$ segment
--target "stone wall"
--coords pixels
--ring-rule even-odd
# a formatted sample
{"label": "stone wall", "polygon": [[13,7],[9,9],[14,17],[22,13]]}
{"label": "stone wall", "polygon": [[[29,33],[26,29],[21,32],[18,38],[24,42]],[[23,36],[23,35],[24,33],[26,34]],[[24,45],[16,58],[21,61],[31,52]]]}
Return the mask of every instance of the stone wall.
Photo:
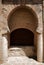
{"label": "stone wall", "polygon": [[[10,30],[8,26],[8,19],[11,12],[17,8],[15,7],[21,6],[19,5],[14,4],[16,5],[11,4],[13,5],[9,4],[2,4],[2,0],[0,0],[0,35],[8,31],[10,32]],[[43,29],[42,28],[42,4],[34,4],[36,5],[29,4],[24,5],[26,6],[33,9],[33,11],[37,14],[38,20],[39,21],[38,24],[39,25],[36,30],[37,32],[41,33]],[[27,26],[27,23],[26,24]],[[44,24],[43,25],[44,27]]]}
{"label": "stone wall", "polygon": [[[0,22],[1,20],[0,25],[0,29],[3,30],[1,29],[6,30],[8,30],[8,17],[12,10],[13,12],[13,9],[17,9],[15,8],[21,5],[16,5],[6,4],[2,4],[1,2],[0,9]],[[41,4],[39,5],[25,5],[28,6],[28,7],[33,9],[37,15],[37,16],[39,19],[38,25],[39,24],[38,30],[39,32],[43,30],[39,28],[43,26],[40,25],[43,24],[39,21],[42,21],[42,16],[41,18],[42,14],[42,5]]]}

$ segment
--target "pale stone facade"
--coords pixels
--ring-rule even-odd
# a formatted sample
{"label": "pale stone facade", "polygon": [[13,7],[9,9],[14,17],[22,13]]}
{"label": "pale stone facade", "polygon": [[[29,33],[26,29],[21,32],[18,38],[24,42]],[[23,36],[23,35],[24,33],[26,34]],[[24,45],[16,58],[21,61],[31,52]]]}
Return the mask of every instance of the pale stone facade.
{"label": "pale stone facade", "polygon": [[42,14],[43,16],[42,11],[44,8],[42,10],[42,4],[41,3],[39,4],[33,4],[35,5],[31,4],[21,5],[20,4],[16,5],[17,4],[13,5],[15,4],[2,4],[2,0],[0,0],[0,45],[2,44],[2,46],[0,46],[0,60],[1,61],[5,62],[6,59],[7,61],[8,53],[8,46],[10,49],[10,36],[11,32],[17,29],[21,28],[25,28],[32,31],[34,34],[34,45],[35,51],[34,53],[32,49],[34,48],[32,47],[33,48],[29,47],[24,47],[26,48],[22,47],[21,47],[24,51],[25,53],[26,51],[27,56],[31,55],[32,57],[33,55],[37,56],[37,61],[42,62],[44,61],[43,56],[44,58],[44,53],[43,55],[44,51],[44,48],[43,50],[44,46],[44,34],[43,36],[44,32],[44,24],[42,18],[43,20],[42,16]]}

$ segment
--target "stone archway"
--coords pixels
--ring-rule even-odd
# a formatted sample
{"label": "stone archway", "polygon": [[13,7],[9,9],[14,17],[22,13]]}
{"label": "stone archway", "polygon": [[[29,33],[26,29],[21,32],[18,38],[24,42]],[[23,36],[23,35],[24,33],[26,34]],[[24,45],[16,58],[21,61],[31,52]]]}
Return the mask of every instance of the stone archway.
{"label": "stone archway", "polygon": [[[28,29],[28,30],[32,31],[32,34],[31,33],[30,31],[28,35],[30,35],[31,34],[32,36],[31,39],[33,40],[33,42],[28,41],[30,42],[30,45],[32,43],[34,44],[35,52],[33,51],[35,54],[37,50],[37,45],[36,45],[36,42],[37,41],[35,37],[36,35],[35,34],[36,33],[36,30],[38,25],[38,20],[36,15],[32,9],[25,6],[22,6],[15,9],[10,16],[8,21],[9,30],[10,30],[10,35],[12,31],[13,31],[20,28],[22,28],[22,29]],[[34,35],[32,35],[33,33]],[[32,39],[32,37],[34,38]],[[27,42],[25,42],[26,44]],[[30,39],[30,38],[27,38]],[[33,36],[34,36],[34,37]],[[29,55],[29,54],[28,55]]]}
{"label": "stone archway", "polygon": [[[39,30],[38,31],[39,27],[38,26],[39,22],[38,24],[38,19],[35,12],[30,8],[25,6],[20,6],[22,7],[19,7],[13,10],[10,14],[10,16],[8,20],[8,24],[10,32],[10,33],[16,29],[19,28],[25,28],[31,30],[34,34],[34,42],[35,48],[37,45],[36,51],[37,49],[37,60],[41,62],[43,61],[43,43],[42,39],[43,39],[42,33],[37,33]],[[39,44],[40,42],[40,46],[39,48]],[[20,12],[20,16],[19,14]],[[41,39],[41,43],[40,41]],[[40,54],[39,52],[40,50]],[[37,29],[37,27],[38,27],[38,28]],[[37,30],[37,31],[36,32],[36,30]],[[36,43],[37,43],[37,44],[36,45]]]}

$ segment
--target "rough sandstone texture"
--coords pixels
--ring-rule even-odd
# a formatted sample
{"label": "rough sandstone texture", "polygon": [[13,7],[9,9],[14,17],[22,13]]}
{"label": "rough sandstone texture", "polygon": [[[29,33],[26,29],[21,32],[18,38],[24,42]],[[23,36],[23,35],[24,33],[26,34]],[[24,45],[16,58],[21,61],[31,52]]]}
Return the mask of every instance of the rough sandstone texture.
{"label": "rough sandstone texture", "polygon": [[[18,54],[18,51],[15,50],[18,50],[19,48],[11,48],[9,49],[9,56],[7,60],[8,60],[3,63],[3,64],[0,64],[0,65],[44,65],[44,63],[40,63],[35,60],[26,56],[25,53],[20,48],[19,52],[21,52],[21,53]],[[17,54],[15,55],[15,54]],[[19,55],[20,54],[20,56]],[[12,50],[12,51],[11,51]],[[14,51],[13,51],[14,50]],[[22,52],[21,51],[22,51]],[[17,52],[17,53],[16,53]],[[21,55],[22,54],[22,55]]]}
{"label": "rough sandstone texture", "polygon": [[[18,11],[16,12],[17,13],[16,16],[13,15],[11,16],[11,21],[8,21],[9,20],[9,18],[12,12],[15,11],[16,8],[18,8],[18,6],[20,6],[20,5],[13,5],[13,4],[11,5],[9,4],[7,5],[7,4],[5,5],[5,4],[2,4],[2,2],[1,2],[2,0],[0,0],[0,35],[2,35],[3,33],[6,33],[8,30],[10,33],[15,29],[19,27],[19,23],[20,23],[20,27],[24,27],[30,30],[32,30],[32,32],[34,32],[35,35],[35,29],[36,29],[37,32],[41,33],[42,32],[42,30],[44,30],[44,18],[43,18],[43,23],[42,23],[42,4],[40,4],[38,5],[36,4],[36,5],[31,5],[31,4],[26,5],[26,7],[32,8],[35,12],[37,15],[39,22],[36,23],[35,21],[37,21],[36,17],[35,17],[35,20],[34,17],[31,14],[27,12],[25,15],[24,14],[25,11],[23,11],[23,14],[22,14],[22,11],[19,11],[19,12]],[[24,23],[20,23],[20,19],[21,19],[22,22],[22,19],[24,19],[23,16],[27,19],[23,20],[24,21]],[[8,64],[5,63],[4,65],[12,65],[8,63]],[[22,15],[22,18],[21,18],[21,16],[19,15],[19,13]],[[13,22],[13,18],[15,21],[17,21],[17,22]],[[20,19],[18,19],[18,16],[20,17]],[[37,28],[36,28],[36,25],[38,26]],[[26,14],[27,14],[27,16],[25,17]],[[17,17],[14,19],[14,17]],[[43,29],[42,29],[42,26],[43,26]],[[12,59],[13,57],[9,59]],[[10,60],[10,63],[11,63],[11,60]],[[28,62],[28,63],[31,63],[31,62]],[[37,45],[35,44],[35,46]],[[44,10],[44,7],[43,7]],[[14,12],[15,15],[15,12]],[[8,24],[9,24],[9,27]],[[18,60],[15,60],[18,61]],[[12,63],[12,64],[15,62]],[[18,65],[18,64],[15,64]],[[30,14],[28,15],[28,14]],[[29,18],[31,18],[29,19]],[[30,19],[32,19],[30,20]],[[29,22],[29,21],[31,21]],[[25,23],[25,22],[27,22]],[[32,23],[32,22],[34,22]],[[38,23],[38,25],[37,24]],[[12,24],[14,24],[12,25]],[[25,24],[23,25],[23,24]],[[29,24],[31,24],[29,25]],[[32,25],[34,25],[32,26]],[[14,26],[16,26],[14,27]],[[29,27],[29,26],[31,26]],[[33,28],[35,28],[33,29]],[[43,32],[44,33],[44,31]],[[44,35],[43,36],[44,37]],[[30,64],[30,65],[32,65]],[[44,5],[43,5],[44,6]],[[44,11],[43,11],[44,12]],[[44,14],[44,13],[43,13]],[[17,14],[18,14],[18,15]],[[19,22],[18,21],[19,21]],[[28,21],[28,22],[27,21]],[[18,22],[18,23],[17,22]],[[30,22],[31,22],[31,23]],[[43,25],[42,24],[43,24]],[[38,25],[39,25],[39,26]],[[36,42],[36,41],[35,41]],[[14,61],[14,60],[13,60]],[[24,61],[24,60],[23,60]],[[25,64],[24,64],[25,65]],[[28,64],[27,64],[28,65]],[[33,65],[34,65],[34,64]],[[42,64],[41,65],[42,65]]]}

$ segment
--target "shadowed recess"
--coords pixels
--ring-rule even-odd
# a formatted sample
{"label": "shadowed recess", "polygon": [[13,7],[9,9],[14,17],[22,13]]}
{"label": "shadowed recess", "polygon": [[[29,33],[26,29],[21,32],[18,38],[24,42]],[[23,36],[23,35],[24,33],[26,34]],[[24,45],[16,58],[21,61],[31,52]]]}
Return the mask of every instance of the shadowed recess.
{"label": "shadowed recess", "polygon": [[17,29],[11,32],[10,37],[10,46],[33,46],[34,44],[34,33],[33,32],[29,30],[24,28],[19,28],[21,29]]}

